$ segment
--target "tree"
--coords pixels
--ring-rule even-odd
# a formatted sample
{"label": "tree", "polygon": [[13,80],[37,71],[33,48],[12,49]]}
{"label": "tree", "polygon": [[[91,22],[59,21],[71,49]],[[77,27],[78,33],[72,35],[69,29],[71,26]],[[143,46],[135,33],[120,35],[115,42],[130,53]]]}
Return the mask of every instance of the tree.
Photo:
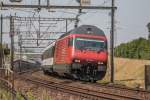
{"label": "tree", "polygon": [[143,38],[139,38],[139,39],[134,40],[130,42],[121,44],[120,45],[116,47],[114,53],[115,51],[115,56],[118,57],[131,58],[142,59],[146,59],[150,60],[150,40],[147,40]]}

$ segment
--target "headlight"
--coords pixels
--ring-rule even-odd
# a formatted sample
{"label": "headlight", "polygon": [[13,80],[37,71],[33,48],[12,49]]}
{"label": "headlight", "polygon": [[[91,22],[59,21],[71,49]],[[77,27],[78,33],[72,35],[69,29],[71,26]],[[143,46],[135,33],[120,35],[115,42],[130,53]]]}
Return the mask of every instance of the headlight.
{"label": "headlight", "polygon": [[75,58],[74,62],[79,63],[80,63],[80,60],[76,59]]}
{"label": "headlight", "polygon": [[105,64],[102,62],[98,62],[99,66],[101,64]]}

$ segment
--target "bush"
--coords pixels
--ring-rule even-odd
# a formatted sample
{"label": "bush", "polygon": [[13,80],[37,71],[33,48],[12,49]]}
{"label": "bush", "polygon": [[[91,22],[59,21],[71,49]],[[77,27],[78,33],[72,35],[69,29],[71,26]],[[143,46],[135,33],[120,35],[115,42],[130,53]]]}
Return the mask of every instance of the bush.
{"label": "bush", "polygon": [[119,46],[115,47],[114,53],[116,57],[131,58],[139,59],[143,59],[150,60],[150,40],[147,40],[143,38],[139,38],[139,39],[134,40],[130,42],[121,44]]}

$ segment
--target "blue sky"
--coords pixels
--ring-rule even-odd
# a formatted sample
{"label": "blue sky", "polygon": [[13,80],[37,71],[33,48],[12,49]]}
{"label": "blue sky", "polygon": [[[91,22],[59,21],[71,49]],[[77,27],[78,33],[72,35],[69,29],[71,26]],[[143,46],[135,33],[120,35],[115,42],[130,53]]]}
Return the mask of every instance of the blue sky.
{"label": "blue sky", "polygon": [[[150,15],[149,11],[150,7],[150,0],[116,0],[116,5],[118,8],[116,12],[116,24],[115,41],[115,45],[129,41],[140,37],[144,37],[147,38],[148,34],[147,28],[146,26],[149,21],[150,23]],[[110,11],[104,11],[94,10],[96,11],[90,10],[84,10],[85,12],[89,12],[88,13],[81,16],[80,19],[80,25],[84,24],[88,24],[95,25],[104,30],[105,33],[109,40],[110,34],[110,17],[109,15]],[[72,14],[62,13],[63,12],[75,12],[76,14],[76,11],[74,11],[68,10],[70,11],[62,10],[56,10],[59,12],[55,13],[50,13],[45,10],[43,10],[40,12],[41,16],[45,16],[47,17],[52,16],[50,17],[57,16],[61,17],[62,16],[73,17],[76,15]],[[52,0],[50,1],[54,4],[60,4],[75,5],[79,5],[74,1],[76,0]],[[3,15],[10,15],[10,11],[13,16],[14,13],[18,13],[16,14],[22,16],[26,16],[31,15],[31,13],[27,13],[20,11],[22,12],[15,10],[16,11],[11,10],[7,11],[0,11]],[[95,5],[110,5],[111,1],[112,0],[92,0],[92,4]],[[38,0],[23,0],[25,4],[34,3]],[[0,0],[1,1],[3,1],[7,3],[8,0]],[[71,25],[70,28],[71,29],[73,25]],[[45,1],[47,0],[42,0]],[[33,11],[32,9],[31,11]]]}

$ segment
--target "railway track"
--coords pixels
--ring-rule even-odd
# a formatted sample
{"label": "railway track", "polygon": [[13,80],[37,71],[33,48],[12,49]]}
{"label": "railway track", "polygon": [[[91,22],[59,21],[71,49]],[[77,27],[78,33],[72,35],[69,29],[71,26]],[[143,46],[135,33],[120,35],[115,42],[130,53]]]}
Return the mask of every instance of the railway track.
{"label": "railway track", "polygon": [[[0,78],[1,85],[1,89],[2,88],[10,92],[14,97],[15,98],[17,94],[17,92],[14,88],[13,90],[12,84],[8,81],[2,78]],[[25,99],[23,100],[28,100],[26,96],[21,93],[19,94]]]}
{"label": "railway track", "polygon": [[[130,92],[135,92],[132,94],[130,93],[130,95],[125,95],[128,94],[129,94],[128,91],[129,93],[128,89],[121,90],[124,91],[120,94],[121,93],[116,92],[115,88],[116,89],[119,91],[120,91],[118,86],[117,88],[115,87],[111,87],[111,89],[113,88],[114,90],[110,90],[110,87],[106,87],[105,85],[105,90],[104,90],[104,86],[103,89],[104,91],[99,91],[90,89],[82,88],[83,87],[71,86],[66,84],[54,82],[55,81],[46,80],[34,77],[29,76],[27,77],[28,76],[23,76],[24,80],[26,80],[34,84],[36,84],[40,86],[45,87],[50,89],[59,91],[64,93],[68,93],[74,95],[81,96],[79,97],[87,98],[91,100],[97,100],[101,99],[108,100],[146,100],[150,99],[150,98],[144,95],[149,95],[150,93],[145,91],[137,91],[132,90],[132,91],[130,89]],[[137,94],[137,96],[133,95],[136,91]],[[143,94],[142,96],[138,94],[139,93]],[[125,94],[121,94],[124,93],[127,93]]]}
{"label": "railway track", "polygon": [[100,89],[104,91],[109,90],[111,92],[116,92],[114,93],[126,96],[130,96],[131,98],[131,96],[135,98],[137,98],[143,100],[150,100],[150,91],[146,91],[142,89],[137,89],[139,88],[135,89],[122,86],[113,85],[113,84],[106,85],[102,84],[96,84],[98,83],[94,84],[96,86],[94,87],[99,87]]}

